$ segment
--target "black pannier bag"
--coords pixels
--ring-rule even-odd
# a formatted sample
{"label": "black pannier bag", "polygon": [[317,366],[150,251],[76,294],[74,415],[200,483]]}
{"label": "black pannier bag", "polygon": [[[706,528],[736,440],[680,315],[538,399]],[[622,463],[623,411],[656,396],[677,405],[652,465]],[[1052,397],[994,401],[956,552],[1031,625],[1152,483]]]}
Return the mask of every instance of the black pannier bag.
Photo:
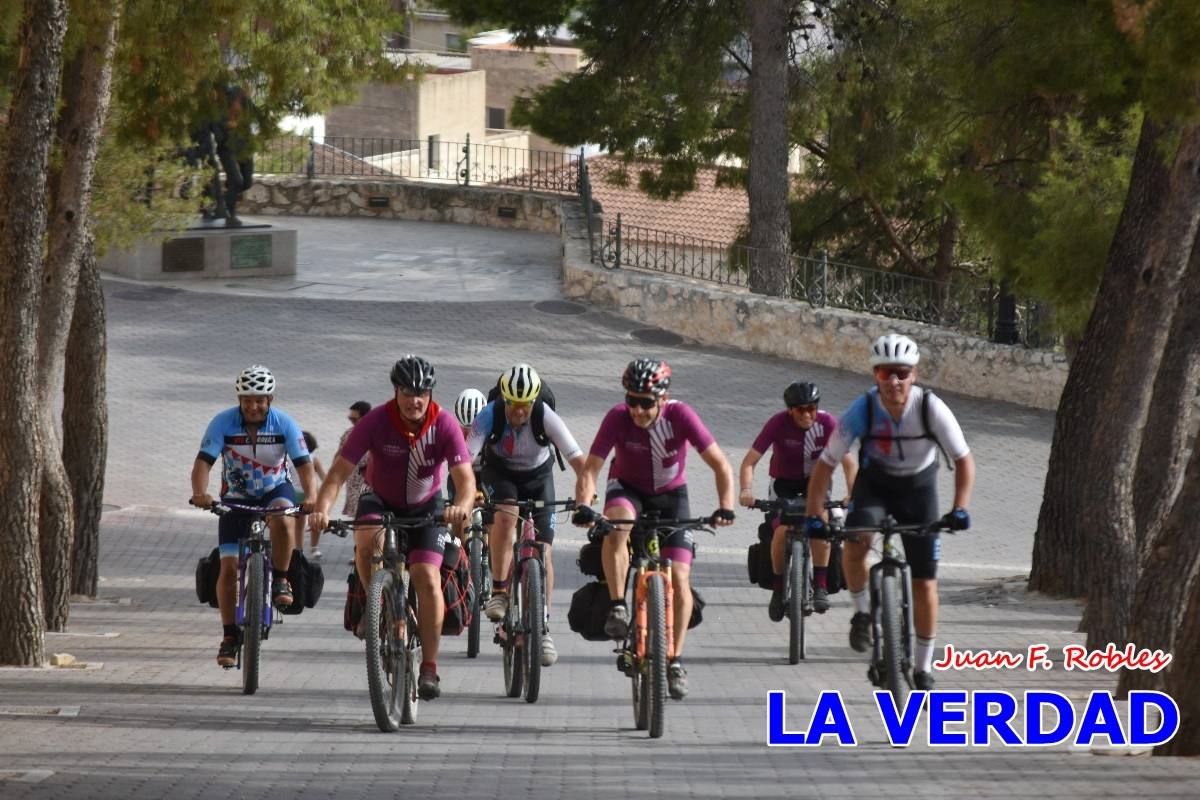
{"label": "black pannier bag", "polygon": [[209,555],[202,557],[198,561],[195,573],[196,589],[197,598],[200,603],[206,603],[213,608],[219,608],[216,588],[220,570],[220,561],[219,548],[213,548]]}
{"label": "black pannier bag", "polygon": [[445,544],[441,569],[441,578],[445,609],[442,631],[443,635],[458,635],[471,624],[476,588],[471,581],[469,559],[463,549],[453,542]]}
{"label": "black pannier bag", "polygon": [[289,606],[280,607],[280,612],[287,615],[299,615],[305,608],[314,608],[323,590],[324,582],[323,570],[320,564],[310,561],[301,550],[293,550],[287,574],[288,580],[292,587],[293,601]]}
{"label": "black pannier bag", "polygon": [[749,546],[747,557],[748,576],[751,583],[767,590],[773,589],[773,582],[774,576],[771,561],[770,548],[773,531],[770,521],[764,521],[758,528],[759,542]]}
{"label": "black pannier bag", "polygon": [[347,579],[347,589],[343,623],[345,630],[353,633],[362,618],[365,609],[366,599],[366,594],[358,577],[357,571],[352,568]]}
{"label": "black pannier bag", "polygon": [[703,620],[703,610],[706,606],[706,602],[697,590],[691,586],[693,605],[688,627],[689,630],[694,628],[701,624]]}
{"label": "black pannier bag", "polygon": [[588,641],[606,641],[611,639],[604,630],[608,612],[611,605],[607,585],[602,581],[592,581],[585,584],[572,595],[568,616],[569,627]]}
{"label": "black pannier bag", "polygon": [[602,545],[598,542],[587,542],[581,548],[577,560],[577,564],[582,574],[600,579],[604,578],[602,559]]}

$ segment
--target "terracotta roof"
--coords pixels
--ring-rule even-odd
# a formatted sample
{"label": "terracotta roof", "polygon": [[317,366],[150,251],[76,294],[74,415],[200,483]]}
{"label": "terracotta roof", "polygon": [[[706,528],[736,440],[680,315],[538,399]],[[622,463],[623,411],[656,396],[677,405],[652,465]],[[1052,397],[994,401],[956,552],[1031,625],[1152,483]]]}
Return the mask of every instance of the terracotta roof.
{"label": "terracotta roof", "polygon": [[[624,166],[620,159],[610,156],[597,156],[587,159],[593,197],[601,203],[606,219],[614,220],[617,213],[621,214],[623,223],[724,243],[734,242],[748,219],[749,211],[748,197],[744,188],[716,186],[718,170],[714,167],[700,167],[697,172],[695,189],[673,200],[658,200],[647,195],[638,188],[638,174],[642,169],[655,169],[654,163],[639,162]],[[620,186],[608,180],[624,167],[627,174],[626,186]]]}

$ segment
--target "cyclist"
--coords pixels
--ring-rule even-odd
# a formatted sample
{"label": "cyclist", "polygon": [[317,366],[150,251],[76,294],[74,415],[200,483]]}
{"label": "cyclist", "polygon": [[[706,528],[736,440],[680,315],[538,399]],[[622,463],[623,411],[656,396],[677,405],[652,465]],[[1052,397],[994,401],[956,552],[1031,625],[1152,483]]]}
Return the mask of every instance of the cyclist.
{"label": "cyclist", "polygon": [[[772,479],[770,499],[788,499],[804,497],[812,467],[826,446],[838,422],[833,416],[819,409],[820,391],[814,383],[797,381],[787,386],[783,394],[786,410],[773,415],[764,426],[740,465],[740,503],[753,508],[754,498],[752,487],[754,468],[767,450],[773,450],[768,472]],[[785,529],[777,514],[772,520],[771,560],[773,573],[773,588],[768,607],[769,619],[778,622],[784,618]],[[811,542],[813,571],[813,610],[820,614],[828,610],[827,575],[830,552],[829,541],[814,538]],[[848,453],[841,459],[847,486],[853,485],[857,464]]]}
{"label": "cyclist", "polygon": [[[352,518],[356,516],[358,499],[366,489],[365,476],[370,455],[364,455],[356,465],[356,469],[347,479],[345,485],[345,499],[342,514]],[[349,408],[347,418],[351,426],[344,431],[339,439],[338,448],[339,453],[356,425],[372,408],[369,402],[361,400],[352,404]]]}
{"label": "cyclist", "polygon": [[[386,511],[402,517],[417,517],[441,511],[446,463],[460,500],[444,508],[444,520],[451,525],[466,518],[474,498],[474,478],[464,440],[454,416],[431,399],[436,380],[434,367],[424,359],[409,353],[395,363],[390,375],[395,397],[367,413],[355,427],[336,458],[318,494],[309,525],[320,532],[328,525],[328,514],[342,485],[365,453],[370,454],[366,481],[371,489],[359,498],[357,520],[376,521]],[[437,662],[444,611],[440,574],[445,534],[440,524],[409,531],[407,561],[418,600],[418,622],[423,649],[418,682],[419,697],[429,700],[440,696]],[[362,528],[355,530],[355,563],[362,586],[370,586],[372,559],[382,552],[382,527]]]}
{"label": "cyclist", "polygon": [[[579,476],[585,462],[582,450],[559,415],[539,397],[543,381],[530,365],[522,363],[513,366],[500,377],[500,396],[482,409],[472,422],[467,449],[482,456],[481,484],[497,502],[528,500],[555,501],[553,474],[555,460],[548,445],[540,444],[534,430],[534,414],[540,414],[544,434]],[[489,540],[493,577],[492,593],[483,610],[491,621],[503,620],[509,604],[507,577],[510,567],[517,520],[517,507],[501,505],[490,526]],[[534,518],[537,540],[545,543],[546,587],[546,614],[550,611],[553,586],[552,546],[554,538],[554,515],[552,506],[536,511]],[[542,640],[541,662],[545,666],[552,666],[558,658],[556,648],[548,629]],[[501,431],[498,439],[494,433],[496,427]]]}
{"label": "cyclist", "polygon": [[[840,419],[836,431],[812,471],[807,493],[808,528],[815,533],[823,530],[821,499],[827,493],[835,464],[848,453],[854,441],[860,440],[859,471],[853,487],[847,527],[865,527],[879,524],[890,513],[900,524],[925,524],[938,520],[936,481],[939,447],[953,460],[955,475],[953,510],[941,518],[946,527],[961,531],[971,526],[967,510],[975,477],[974,461],[955,416],[940,398],[915,383],[920,355],[918,345],[907,336],[886,333],[871,344],[870,362],[876,385],[852,403]],[[937,536],[903,535],[903,545],[912,576],[916,643],[912,680],[916,689],[929,690],[934,682],[931,672],[938,609],[937,578],[940,542]],[[846,541],[843,558],[845,576],[855,608],[850,631],[850,647],[864,653],[871,644],[867,558],[871,544],[869,537]]]}
{"label": "cyclist", "polygon": [[[713,525],[724,526],[734,523],[734,480],[729,462],[694,410],[682,402],[668,398],[672,372],[666,361],[641,357],[629,363],[622,376],[626,402],[611,408],[602,421],[577,484],[574,523],[583,527],[594,521],[594,513],[589,506],[600,470],[611,451],[617,451],[609,470],[603,515],[612,520],[630,521],[645,511],[657,511],[663,519],[690,517],[685,469],[687,446],[691,444],[714,473],[719,504],[712,516]],[[680,659],[692,609],[690,573],[695,551],[692,531],[678,531],[664,544],[663,555],[672,560],[675,658],[668,666],[669,691],[673,699],[682,699],[688,692],[686,673]],[[626,636],[629,619],[624,596],[629,559],[627,545],[631,526],[619,525],[602,542],[602,560],[611,602],[604,632],[618,641]]]}
{"label": "cyclist", "polygon": [[[316,454],[318,444],[315,436],[305,429],[302,434],[306,444],[316,476],[317,481],[322,481],[326,476],[326,472],[320,460]],[[293,540],[293,549],[302,551],[305,525],[303,518],[296,517],[288,520],[289,525],[292,529]],[[294,487],[301,485],[294,465],[289,458],[286,463],[288,480]],[[321,553],[318,547],[317,535],[312,533],[309,555],[315,561],[321,561]],[[306,497],[303,491],[297,491],[296,503],[301,505],[305,502]]]}
{"label": "cyclist", "polygon": [[[208,491],[211,468],[219,457],[222,461],[221,500],[256,507],[288,507],[296,504],[295,488],[288,482],[285,462],[291,458],[306,497],[313,498],[316,484],[313,466],[301,429],[291,417],[272,406],[277,382],[269,368],[257,364],[243,370],[234,381],[238,405],[218,413],[207,427],[191,473],[192,504],[206,509],[215,501]],[[216,662],[225,668],[235,665],[241,636],[234,620],[237,606],[236,587],[240,540],[249,533],[250,516],[236,513],[221,516],[218,523],[220,562],[217,597],[224,632]],[[291,558],[292,539],[285,517],[269,518],[272,550],[272,600],[278,606],[288,606],[293,602],[292,588],[286,577]],[[310,501],[303,506],[310,511]]]}
{"label": "cyclist", "polygon": [[[486,396],[479,390],[473,388],[463,389],[454,403],[454,413],[465,441],[469,438],[471,424],[480,411],[487,403]],[[480,459],[478,455],[473,454],[472,465],[477,491],[480,487]],[[454,525],[454,533],[461,541],[467,524],[467,519]],[[447,496],[449,501],[454,502],[453,482],[447,488]]]}

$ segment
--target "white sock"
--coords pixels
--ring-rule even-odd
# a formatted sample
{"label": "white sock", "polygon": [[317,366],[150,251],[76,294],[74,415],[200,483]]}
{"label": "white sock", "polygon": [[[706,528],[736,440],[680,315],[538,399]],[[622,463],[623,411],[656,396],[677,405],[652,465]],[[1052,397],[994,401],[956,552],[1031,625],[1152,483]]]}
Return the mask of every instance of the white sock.
{"label": "white sock", "polygon": [[915,639],[915,660],[914,671],[923,672],[931,672],[934,652],[934,638],[925,638],[918,636]]}
{"label": "white sock", "polygon": [[869,591],[866,586],[861,590],[856,592],[851,590],[850,595],[857,613],[870,613]]}

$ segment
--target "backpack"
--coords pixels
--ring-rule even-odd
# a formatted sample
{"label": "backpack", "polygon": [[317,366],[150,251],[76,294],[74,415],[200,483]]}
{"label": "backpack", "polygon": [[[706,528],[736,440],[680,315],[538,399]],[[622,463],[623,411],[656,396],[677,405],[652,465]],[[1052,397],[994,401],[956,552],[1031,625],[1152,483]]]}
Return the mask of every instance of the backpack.
{"label": "backpack", "polygon": [[297,615],[307,608],[314,608],[323,591],[324,575],[321,565],[308,559],[301,550],[293,550],[287,576],[293,591],[293,602],[288,606],[279,608],[281,613],[287,615]]}
{"label": "backpack", "polygon": [[453,542],[448,542],[444,548],[442,565],[440,569],[445,611],[442,628],[442,635],[458,635],[471,624],[473,617],[473,608],[477,589],[471,581],[469,560],[463,549]]}
{"label": "backpack", "polygon": [[923,433],[916,436],[878,436],[872,434],[874,417],[874,402],[869,390],[866,394],[866,414],[867,418],[866,433],[860,439],[858,461],[860,465],[864,463],[865,449],[868,440],[883,440],[898,441],[928,439],[933,440],[945,460],[949,470],[953,471],[954,467],[944,447],[931,431],[929,423],[929,414],[928,410],[929,400],[934,394],[922,386],[922,393],[920,415]]}
{"label": "backpack", "polygon": [[196,593],[199,603],[206,603],[213,608],[219,608],[216,588],[220,570],[220,561],[219,548],[213,548],[209,555],[199,558],[195,572]]}
{"label": "backpack", "polygon": [[[553,392],[544,381],[532,409],[529,423],[536,442],[541,446],[550,448],[560,469],[565,471],[566,466],[557,448],[546,433],[544,425],[545,406],[556,411],[556,400]],[[493,448],[501,439],[506,422],[501,403],[497,404],[492,417],[492,428],[486,440],[486,444]],[[499,379],[495,386],[488,391],[487,398],[489,403],[496,402],[501,396]],[[484,451],[486,460],[488,451],[486,447]]]}
{"label": "backpack", "polygon": [[609,609],[611,605],[606,582],[602,581],[592,581],[585,584],[573,593],[568,614],[568,621],[570,629],[580,634],[586,641],[607,641],[611,639],[604,630]]}

